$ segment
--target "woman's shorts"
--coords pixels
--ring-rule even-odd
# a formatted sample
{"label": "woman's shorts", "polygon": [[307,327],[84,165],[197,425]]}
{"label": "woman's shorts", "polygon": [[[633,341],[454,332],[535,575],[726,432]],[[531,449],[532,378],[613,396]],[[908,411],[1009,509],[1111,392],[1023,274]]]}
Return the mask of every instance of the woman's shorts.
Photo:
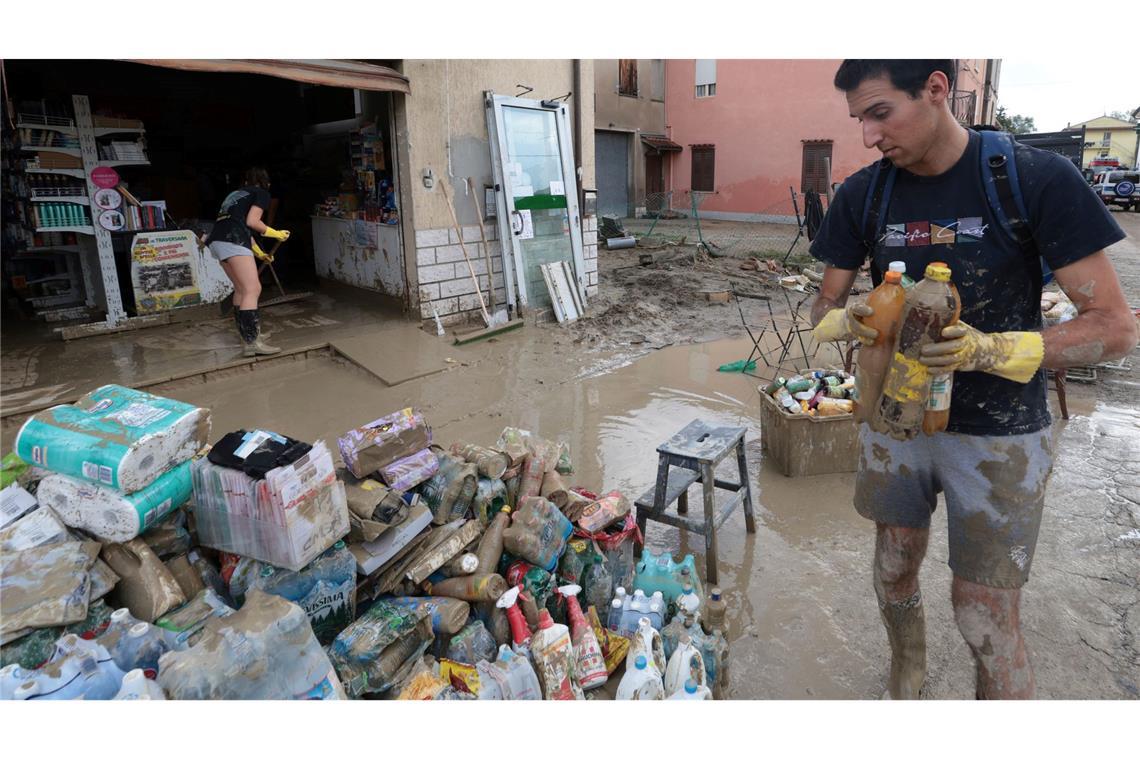
{"label": "woman's shorts", "polygon": [[251,249],[233,243],[222,241],[213,241],[208,247],[216,258],[220,261],[224,261],[230,258],[238,256],[248,256],[252,257],[255,255]]}

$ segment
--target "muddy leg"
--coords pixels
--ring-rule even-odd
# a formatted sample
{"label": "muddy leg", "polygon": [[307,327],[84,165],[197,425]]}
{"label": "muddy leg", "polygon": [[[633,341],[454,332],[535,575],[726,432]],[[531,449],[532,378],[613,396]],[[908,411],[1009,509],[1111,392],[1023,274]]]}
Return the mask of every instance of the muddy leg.
{"label": "muddy leg", "polygon": [[975,659],[977,678],[976,696],[980,699],[1032,699],[1035,692],[1035,678],[1020,628],[1019,613],[1020,589],[1007,589],[988,587],[954,577],[952,584],[952,601],[956,622]]}
{"label": "muddy leg", "polygon": [[919,699],[926,671],[925,617],[918,581],[918,573],[926,551],[929,529],[904,528],[877,524],[877,536],[874,563],[874,585],[878,600],[882,620],[887,631],[891,649],[891,668],[888,687],[890,699]]}

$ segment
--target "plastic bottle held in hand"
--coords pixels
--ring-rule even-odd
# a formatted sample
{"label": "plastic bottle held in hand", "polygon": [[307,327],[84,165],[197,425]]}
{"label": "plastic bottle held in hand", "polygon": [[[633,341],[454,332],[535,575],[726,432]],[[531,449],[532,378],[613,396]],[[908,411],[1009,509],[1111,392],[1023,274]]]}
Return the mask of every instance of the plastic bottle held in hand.
{"label": "plastic bottle held in hand", "polygon": [[[948,425],[950,414],[950,406],[953,381],[953,372],[939,374],[934,374],[931,378],[930,390],[922,427],[924,433],[930,435],[945,431]],[[950,285],[956,308],[951,320],[946,324],[951,325],[958,323],[961,309],[961,301],[957,288],[951,280]],[[945,266],[941,261],[934,264]]]}
{"label": "plastic bottle held in hand", "polygon": [[950,283],[950,271],[947,267],[932,264],[927,267],[924,279],[907,292],[906,301],[893,357],[883,387],[881,398],[870,423],[873,429],[901,440],[912,439],[921,430],[930,388],[930,372],[918,359],[925,344],[942,341],[941,332],[959,310]]}
{"label": "plastic bottle held in hand", "polygon": [[568,628],[564,625],[554,623],[547,609],[540,610],[539,621],[539,630],[533,635],[531,643],[533,661],[543,687],[544,700],[576,700],[584,698],[581,690],[574,680],[575,655]]}
{"label": "plastic bottle held in hand", "polygon": [[900,283],[905,290],[908,290],[915,285],[915,281],[906,274],[906,264],[902,261],[893,261],[889,263],[889,271],[896,272],[900,274],[901,279]]}
{"label": "plastic bottle held in hand", "polygon": [[649,667],[647,658],[640,654],[633,659],[633,668],[628,667],[629,662],[627,658],[627,669],[620,682],[616,694],[616,700],[664,700],[664,688],[662,678],[655,668]]}
{"label": "plastic bottle held in hand", "polygon": [[707,677],[702,653],[694,646],[690,637],[686,634],[682,634],[679,640],[677,648],[669,658],[664,679],[665,692],[667,697],[683,689],[686,681],[691,680],[695,681],[700,685],[705,685]]}
{"label": "plastic bottle held in hand", "polygon": [[873,311],[872,315],[860,320],[867,326],[877,330],[879,334],[873,343],[861,346],[858,353],[858,370],[856,374],[856,394],[855,413],[857,421],[865,421],[876,407],[891,360],[905,302],[906,293],[901,284],[901,275],[895,271],[887,271],[881,284],[870,293],[866,303]]}
{"label": "plastic bottle held in hand", "polygon": [[135,669],[125,675],[118,693],[114,696],[114,700],[160,700],[165,701],[165,696],[161,689],[155,681],[147,678],[141,669]]}
{"label": "plastic bottle held in hand", "polygon": [[571,584],[558,588],[559,592],[566,598],[568,619],[570,624],[571,638],[576,658],[576,678],[583,691],[603,686],[609,677],[602,651],[592,627],[587,620],[581,609],[577,596],[580,590],[579,586]]}

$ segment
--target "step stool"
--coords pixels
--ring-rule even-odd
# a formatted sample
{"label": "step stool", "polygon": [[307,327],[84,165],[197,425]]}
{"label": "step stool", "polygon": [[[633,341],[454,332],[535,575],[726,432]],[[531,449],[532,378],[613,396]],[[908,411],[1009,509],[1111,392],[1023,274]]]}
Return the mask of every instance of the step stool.
{"label": "step stool", "polygon": [[[747,532],[756,533],[744,445],[745,427],[715,427],[700,420],[695,420],[658,448],[659,462],[656,485],[635,501],[637,526],[644,537],[649,519],[703,535],[706,547],[706,581],[711,585],[718,584],[716,531],[739,505],[743,502]],[[685,517],[688,510],[688,488],[697,482],[703,484],[704,520]],[[714,477],[718,464],[734,452],[739,466],[739,482],[724,481]],[[734,493],[728,502],[716,514],[716,488]],[[667,510],[673,501],[677,501],[677,515],[669,514]],[[642,550],[638,547],[638,558]]]}

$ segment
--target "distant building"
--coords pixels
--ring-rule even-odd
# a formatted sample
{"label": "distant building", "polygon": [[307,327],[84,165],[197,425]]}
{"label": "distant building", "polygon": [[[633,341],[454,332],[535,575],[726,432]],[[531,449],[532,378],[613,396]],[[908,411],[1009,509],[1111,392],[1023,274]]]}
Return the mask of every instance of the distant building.
{"label": "distant building", "polygon": [[1094,159],[1116,159],[1122,166],[1137,167],[1137,145],[1138,141],[1137,124],[1110,116],[1102,116],[1072,125],[1068,128],[1086,128],[1086,138],[1083,159],[1083,167],[1088,167]]}

